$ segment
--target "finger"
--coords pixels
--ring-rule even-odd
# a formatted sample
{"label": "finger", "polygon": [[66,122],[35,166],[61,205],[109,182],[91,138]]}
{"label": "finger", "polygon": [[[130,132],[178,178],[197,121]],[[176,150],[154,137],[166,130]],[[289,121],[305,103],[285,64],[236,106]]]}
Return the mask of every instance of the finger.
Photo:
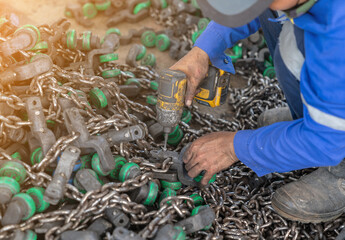
{"label": "finger", "polygon": [[185,168],[187,171],[191,170],[194,166],[198,164],[198,160],[195,158],[194,158],[188,162],[185,166]]}
{"label": "finger", "polygon": [[196,177],[204,170],[200,164],[195,165],[189,172],[188,170],[188,174],[191,178],[195,178]]}
{"label": "finger", "polygon": [[192,150],[190,146],[188,150],[187,148],[187,150],[184,154],[183,159],[183,161],[186,165],[192,158],[193,160],[194,154]]}
{"label": "finger", "polygon": [[191,77],[187,84],[187,88],[186,92],[185,101],[186,106],[190,106],[191,105],[196,92],[196,90],[198,86],[197,81],[198,83],[197,79]]}
{"label": "finger", "polygon": [[193,142],[188,148],[184,154],[183,159],[184,163],[186,164],[191,160],[194,158],[196,151],[195,147],[193,146],[195,146],[195,142]]}
{"label": "finger", "polygon": [[207,185],[214,174],[215,173],[209,172],[211,171],[206,171],[206,172],[202,179],[201,184],[205,186],[206,185]]}

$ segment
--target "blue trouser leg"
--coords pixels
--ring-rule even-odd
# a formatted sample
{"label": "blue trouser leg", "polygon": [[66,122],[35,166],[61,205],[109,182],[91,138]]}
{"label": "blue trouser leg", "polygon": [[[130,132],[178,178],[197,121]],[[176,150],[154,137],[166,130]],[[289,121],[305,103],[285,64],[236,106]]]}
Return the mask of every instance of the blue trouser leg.
{"label": "blue trouser leg", "polygon": [[303,106],[300,94],[300,87],[299,82],[288,69],[284,63],[281,57],[279,49],[279,37],[282,27],[281,23],[273,22],[269,21],[268,18],[276,18],[277,16],[274,12],[270,10],[266,10],[259,18],[263,30],[267,45],[273,58],[276,72],[277,78],[282,89],[284,93],[292,115],[294,119],[303,118]]}

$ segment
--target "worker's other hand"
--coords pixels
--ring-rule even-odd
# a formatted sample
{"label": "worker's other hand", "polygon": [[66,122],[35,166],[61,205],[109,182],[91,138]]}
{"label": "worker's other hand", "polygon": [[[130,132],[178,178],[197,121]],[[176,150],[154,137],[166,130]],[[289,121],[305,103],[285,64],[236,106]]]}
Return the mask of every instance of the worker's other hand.
{"label": "worker's other hand", "polygon": [[194,141],[184,155],[183,158],[184,163],[189,176],[193,178],[199,175],[203,170],[206,171],[203,178],[201,182],[202,185],[206,185],[214,174],[226,169],[236,162],[239,161],[236,155],[235,155],[233,143],[236,132],[215,132],[204,136]]}
{"label": "worker's other hand", "polygon": [[174,70],[178,70],[184,72],[187,76],[187,87],[185,99],[185,104],[189,107],[192,103],[193,99],[196,94],[197,89],[200,83],[206,76],[208,72],[209,64],[209,58],[206,52],[201,49],[197,47],[193,47],[191,51],[185,56],[173,65],[170,69]]}

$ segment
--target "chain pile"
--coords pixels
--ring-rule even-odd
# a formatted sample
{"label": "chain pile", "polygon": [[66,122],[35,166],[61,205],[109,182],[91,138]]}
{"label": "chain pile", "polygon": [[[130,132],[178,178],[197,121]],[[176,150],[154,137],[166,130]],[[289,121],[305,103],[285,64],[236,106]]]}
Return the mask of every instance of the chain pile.
{"label": "chain pile", "polygon": [[[150,95],[157,95],[150,87],[159,74],[150,66],[131,66],[120,64],[115,60],[100,62],[95,61],[90,75],[90,66],[86,64],[92,51],[83,49],[66,47],[66,36],[69,24],[62,20],[51,26],[43,25],[37,28],[48,47],[35,52],[30,49],[18,51],[15,56],[1,58],[0,62],[2,73],[10,69],[30,63],[35,56],[46,54],[54,62],[49,70],[19,82],[0,84],[0,161],[18,161],[9,149],[16,149],[23,154],[21,162],[26,171],[26,177],[20,187],[21,193],[33,187],[47,188],[53,179],[50,168],[55,165],[63,152],[81,138],[80,132],[66,131],[63,107],[60,99],[68,100],[83,116],[87,129],[91,136],[98,136],[114,129],[118,131],[138,124],[144,129],[145,135],[142,139],[110,145],[113,156],[119,155],[140,166],[141,174],[124,182],[116,181],[100,176],[104,184],[98,189],[84,193],[73,184],[67,183],[64,198],[57,206],[50,206],[46,211],[38,213],[18,224],[7,225],[0,228],[0,239],[11,239],[18,230],[22,231],[46,229],[39,236],[49,239],[59,239],[61,234],[69,230],[84,230],[97,219],[104,217],[104,211],[109,208],[119,209],[130,218],[130,229],[144,238],[153,238],[162,226],[171,223],[176,223],[190,216],[195,204],[190,196],[198,193],[215,212],[217,218],[208,230],[201,230],[188,235],[188,239],[334,239],[344,227],[345,215],[331,222],[319,224],[303,224],[287,220],[276,214],[270,204],[272,195],[278,187],[295,180],[312,171],[311,169],[281,174],[276,173],[260,178],[243,164],[238,163],[217,175],[216,181],[205,188],[185,187],[177,190],[177,195],[168,197],[152,206],[146,206],[131,200],[130,192],[143,187],[151,181],[157,182],[154,178],[154,173],[167,173],[172,164],[169,158],[159,163],[150,162],[150,150],[162,149],[162,141],[155,141],[148,128],[148,122],[155,120],[155,108],[142,102]],[[183,132],[183,139],[175,146],[170,146],[170,150],[179,152],[185,145],[206,134],[218,131],[236,131],[244,129],[255,129],[258,116],[267,109],[286,106],[285,100],[276,80],[262,75],[256,66],[250,70],[243,68],[237,72],[247,83],[246,87],[238,89],[230,88],[229,104],[234,107],[234,119],[228,120],[215,118],[211,115],[200,112],[196,106],[189,108],[193,120],[188,123],[181,121],[180,126]],[[57,139],[40,161],[32,163],[29,155],[24,152],[33,149],[26,143],[31,141],[30,129],[35,123],[25,117],[27,99],[34,96],[39,97],[42,101],[44,117]],[[112,100],[107,107],[101,109],[90,103],[91,99],[90,94],[96,88],[108,93]],[[121,86],[134,77],[141,90],[136,97],[128,97],[121,92]],[[168,21],[162,21],[162,12],[155,9],[150,9],[151,16],[166,27],[175,27],[180,24],[172,13]],[[192,46],[191,35],[196,32],[196,25],[188,26],[186,35],[180,35],[179,41],[188,43],[186,50]],[[8,33],[0,39],[0,45],[14,38],[13,32],[10,25]],[[0,208],[2,221],[8,205],[1,203]],[[117,74],[109,78],[104,77],[104,72],[117,71]],[[108,231],[103,239],[113,239]],[[119,35],[115,40],[120,41]]]}

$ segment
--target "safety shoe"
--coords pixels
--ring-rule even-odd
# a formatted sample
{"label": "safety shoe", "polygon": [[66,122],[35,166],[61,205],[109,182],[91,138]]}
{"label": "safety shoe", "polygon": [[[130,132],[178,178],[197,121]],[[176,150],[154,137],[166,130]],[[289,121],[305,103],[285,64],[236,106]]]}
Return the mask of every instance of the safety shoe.
{"label": "safety shoe", "polygon": [[304,176],[298,180],[285,185],[276,191],[272,199],[272,206],[278,214],[291,220],[298,221],[305,223],[318,223],[332,220],[340,216],[345,210],[345,161],[342,161],[340,164],[334,167],[323,167],[318,169],[310,174]]}
{"label": "safety shoe", "polygon": [[258,118],[258,128],[270,125],[277,122],[287,121],[291,121],[293,120],[289,107],[282,107],[280,108],[276,108],[267,110],[260,114],[260,115]]}

